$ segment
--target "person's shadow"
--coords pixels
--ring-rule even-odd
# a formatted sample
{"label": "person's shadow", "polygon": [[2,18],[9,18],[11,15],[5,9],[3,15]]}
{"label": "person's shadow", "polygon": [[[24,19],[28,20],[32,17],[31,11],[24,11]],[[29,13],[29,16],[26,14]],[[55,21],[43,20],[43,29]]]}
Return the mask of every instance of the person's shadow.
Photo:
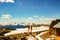
{"label": "person's shadow", "polygon": [[24,38],[21,38],[21,40],[27,40],[26,37],[22,37]]}

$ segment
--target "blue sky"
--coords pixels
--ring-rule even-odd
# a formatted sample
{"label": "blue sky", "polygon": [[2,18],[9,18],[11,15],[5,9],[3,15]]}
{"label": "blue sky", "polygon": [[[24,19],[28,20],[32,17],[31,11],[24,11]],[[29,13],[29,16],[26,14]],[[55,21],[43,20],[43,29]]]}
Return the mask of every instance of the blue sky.
{"label": "blue sky", "polygon": [[14,0],[14,3],[8,2],[0,2],[0,17],[4,14],[8,14],[12,16],[12,18],[14,18],[21,17],[19,18],[23,17],[26,18],[31,17],[35,15],[38,15],[40,18],[42,16],[47,17],[56,18],[60,18],[60,0]]}

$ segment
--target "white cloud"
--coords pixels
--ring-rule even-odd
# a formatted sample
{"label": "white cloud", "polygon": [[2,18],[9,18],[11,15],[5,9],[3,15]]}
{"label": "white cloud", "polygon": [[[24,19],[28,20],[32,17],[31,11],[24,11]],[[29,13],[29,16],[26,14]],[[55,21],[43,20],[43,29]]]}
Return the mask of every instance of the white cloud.
{"label": "white cloud", "polygon": [[34,21],[32,17],[29,17],[26,21],[26,23],[30,23],[30,24],[34,23]]}
{"label": "white cloud", "polygon": [[14,0],[0,0],[0,2],[7,2],[14,3]]}
{"label": "white cloud", "polygon": [[40,24],[49,24],[54,20],[56,19],[53,18],[39,18],[40,22]]}
{"label": "white cloud", "polygon": [[37,15],[32,16],[35,18],[40,17]]}
{"label": "white cloud", "polygon": [[4,2],[9,2],[14,3],[14,0],[7,0]]}
{"label": "white cloud", "polygon": [[0,2],[5,2],[5,0],[0,0]]}
{"label": "white cloud", "polygon": [[54,20],[56,19],[50,18],[38,18],[41,20]]}
{"label": "white cloud", "polygon": [[28,17],[28,20],[32,20],[31,16],[29,19]]}
{"label": "white cloud", "polygon": [[2,18],[6,18],[7,19],[11,18],[11,15],[7,14],[3,14],[2,17]]}
{"label": "white cloud", "polygon": [[43,18],[45,16],[40,16]]}

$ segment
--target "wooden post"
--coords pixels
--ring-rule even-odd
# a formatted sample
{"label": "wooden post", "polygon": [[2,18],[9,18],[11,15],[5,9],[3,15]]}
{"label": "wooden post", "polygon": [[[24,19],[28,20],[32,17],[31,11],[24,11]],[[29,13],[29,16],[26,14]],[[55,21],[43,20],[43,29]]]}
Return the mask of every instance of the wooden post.
{"label": "wooden post", "polygon": [[28,33],[32,33],[32,26],[30,24],[28,27]]}

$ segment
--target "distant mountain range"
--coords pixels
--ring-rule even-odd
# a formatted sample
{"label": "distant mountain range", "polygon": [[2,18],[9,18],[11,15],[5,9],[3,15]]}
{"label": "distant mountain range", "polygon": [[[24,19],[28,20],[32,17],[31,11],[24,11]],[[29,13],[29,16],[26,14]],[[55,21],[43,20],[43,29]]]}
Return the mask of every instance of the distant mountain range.
{"label": "distant mountain range", "polygon": [[0,28],[25,28],[27,26],[21,25],[6,25],[4,26],[0,25]]}

